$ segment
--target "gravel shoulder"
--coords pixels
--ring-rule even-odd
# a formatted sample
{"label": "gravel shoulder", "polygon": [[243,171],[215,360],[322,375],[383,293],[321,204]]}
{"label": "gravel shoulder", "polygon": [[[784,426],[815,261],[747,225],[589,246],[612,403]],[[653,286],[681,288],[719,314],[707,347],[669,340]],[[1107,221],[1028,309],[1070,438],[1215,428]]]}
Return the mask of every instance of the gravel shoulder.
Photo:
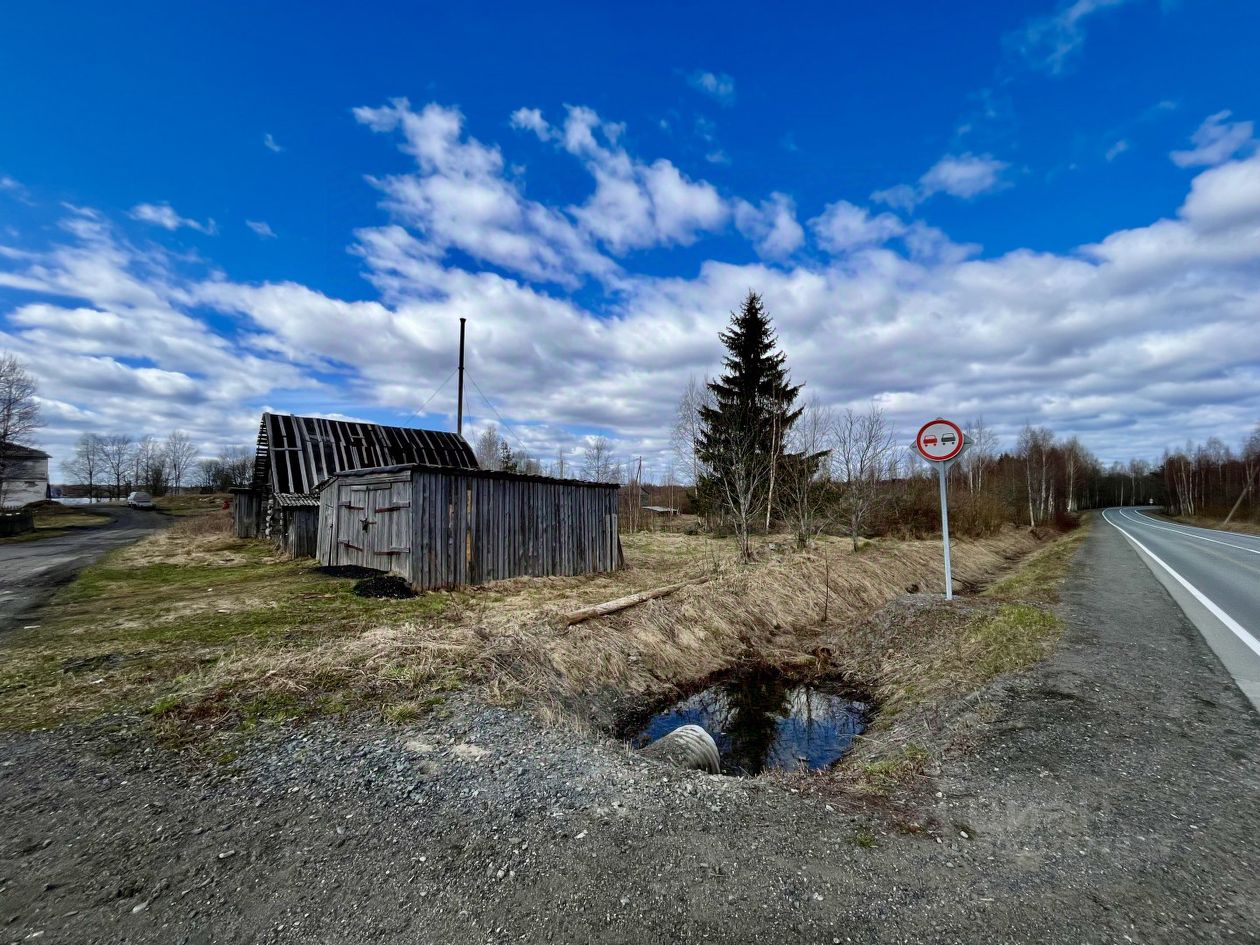
{"label": "gravel shoulder", "polygon": [[915,792],[931,830],[904,834],[877,808],[812,790],[808,781],[737,780],[676,771],[638,758],[613,741],[570,730],[545,728],[529,716],[452,700],[441,714],[407,726],[331,722],[262,728],[233,760],[197,761],[154,746],[126,723],[3,736],[0,756],[0,940],[62,942],[986,942],[1255,942],[1260,923],[1256,872],[1260,857],[1260,722],[1193,627],[1113,529],[1093,530],[1061,595],[1066,633],[1054,655],[1031,672],[993,687],[978,699],[944,764]]}

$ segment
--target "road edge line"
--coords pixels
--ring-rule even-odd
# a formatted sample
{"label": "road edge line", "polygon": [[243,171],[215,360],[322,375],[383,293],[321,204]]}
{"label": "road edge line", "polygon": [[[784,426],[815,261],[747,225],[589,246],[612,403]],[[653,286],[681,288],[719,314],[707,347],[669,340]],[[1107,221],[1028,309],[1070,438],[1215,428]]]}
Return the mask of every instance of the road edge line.
{"label": "road edge line", "polygon": [[1234,619],[1149,549],[1108,517],[1107,510],[1103,510],[1102,514],[1105,521],[1118,531],[1137,548],[1159,565],[1256,655],[1260,657],[1260,643]]}
{"label": "road edge line", "polygon": [[1126,510],[1121,510],[1121,517],[1126,521],[1148,526],[1178,534],[1188,538],[1219,544],[1238,550],[1260,555],[1260,549],[1253,549],[1245,546],[1233,544],[1222,540],[1194,534],[1189,530],[1193,526],[1173,527],[1163,525],[1144,515],[1138,515],[1134,517],[1125,514]]}

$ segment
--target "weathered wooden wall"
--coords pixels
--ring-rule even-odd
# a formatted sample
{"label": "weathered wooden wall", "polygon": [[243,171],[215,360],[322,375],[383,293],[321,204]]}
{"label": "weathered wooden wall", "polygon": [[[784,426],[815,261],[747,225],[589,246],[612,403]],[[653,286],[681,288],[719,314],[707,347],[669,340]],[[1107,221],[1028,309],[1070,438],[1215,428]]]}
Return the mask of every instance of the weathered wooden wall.
{"label": "weathered wooden wall", "polygon": [[366,566],[403,575],[419,590],[483,583],[512,577],[571,575],[614,570],[621,566],[618,538],[618,491],[617,486],[470,470],[415,469],[397,473],[343,476],[330,483],[321,494],[319,556],[323,564]]}
{"label": "weathered wooden wall", "polygon": [[315,557],[317,550],[317,540],[319,528],[319,508],[313,506],[286,509],[285,549],[291,558]]}
{"label": "weathered wooden wall", "polygon": [[242,490],[233,490],[233,515],[236,538],[258,538],[263,504],[263,496],[257,492]]}

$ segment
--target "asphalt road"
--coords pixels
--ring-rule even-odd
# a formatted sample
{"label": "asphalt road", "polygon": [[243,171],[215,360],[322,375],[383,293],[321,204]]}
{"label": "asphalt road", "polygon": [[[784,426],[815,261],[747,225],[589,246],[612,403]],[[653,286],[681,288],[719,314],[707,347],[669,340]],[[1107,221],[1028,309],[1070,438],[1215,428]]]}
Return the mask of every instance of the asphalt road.
{"label": "asphalt road", "polygon": [[1104,511],[1104,518],[1126,538],[1204,636],[1254,706],[1260,711],[1260,537],[1225,531],[1187,526],[1157,518],[1140,509],[1115,508]]}
{"label": "asphalt road", "polygon": [[73,579],[77,573],[112,549],[134,541],[155,530],[171,523],[171,517],[160,512],[131,510],[124,506],[90,506],[91,512],[110,515],[112,522],[98,527],[77,529],[58,537],[0,545],[0,632],[11,630],[31,620],[33,612],[60,586]]}

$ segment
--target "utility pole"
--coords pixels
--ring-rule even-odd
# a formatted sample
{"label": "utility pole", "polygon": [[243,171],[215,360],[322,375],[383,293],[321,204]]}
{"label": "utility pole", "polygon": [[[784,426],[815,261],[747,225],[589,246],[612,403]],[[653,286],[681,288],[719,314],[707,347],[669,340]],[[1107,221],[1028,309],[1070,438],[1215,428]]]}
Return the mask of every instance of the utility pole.
{"label": "utility pole", "polygon": [[460,317],[460,336],[458,370],[458,395],[457,418],[457,434],[462,436],[463,409],[464,395],[465,353],[465,329],[466,317]]}

